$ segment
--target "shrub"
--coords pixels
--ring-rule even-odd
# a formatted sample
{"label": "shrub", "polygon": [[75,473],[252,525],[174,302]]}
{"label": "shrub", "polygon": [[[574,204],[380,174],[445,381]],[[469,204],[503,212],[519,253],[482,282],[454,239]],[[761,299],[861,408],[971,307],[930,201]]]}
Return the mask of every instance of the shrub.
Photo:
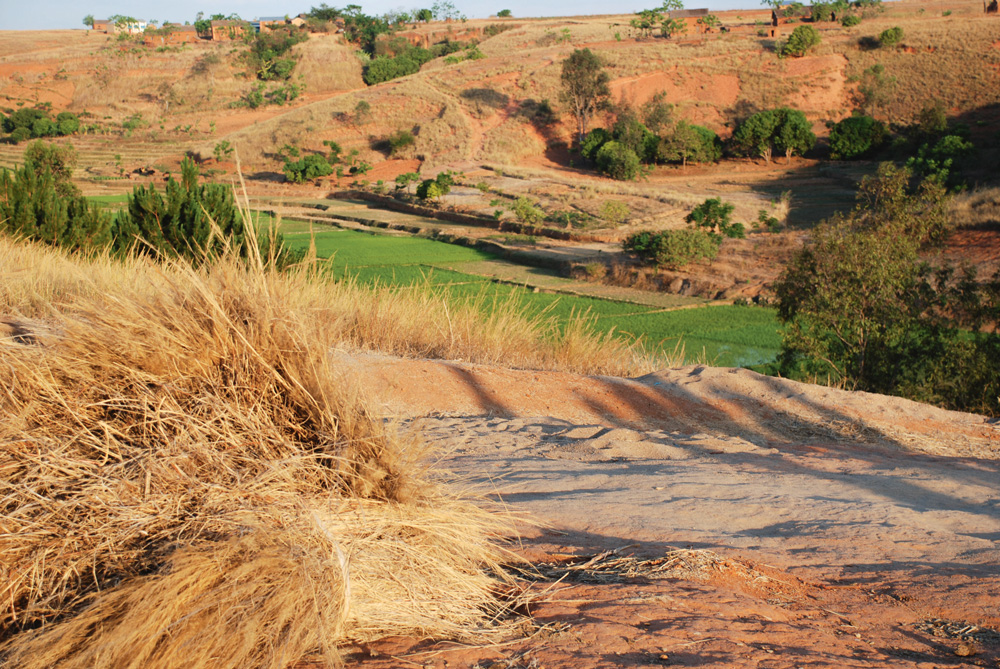
{"label": "shrub", "polygon": [[527,225],[534,225],[545,218],[545,212],[541,209],[528,197],[522,196],[515,201],[513,208],[513,212],[518,221]]}
{"label": "shrub", "polygon": [[730,217],[734,209],[734,205],[724,202],[719,198],[710,198],[694,208],[688,215],[685,220],[696,228],[703,229],[714,235],[722,235],[733,238],[745,238],[745,227],[739,223],[732,223]]}
{"label": "shrub", "polygon": [[428,179],[421,182],[416,189],[416,196],[423,200],[432,199],[437,199],[445,194],[441,187],[435,179]]}
{"label": "shrub", "polygon": [[820,42],[820,37],[818,32],[812,26],[802,25],[795,28],[788,40],[783,46],[780,51],[780,55],[784,56],[801,57]]}
{"label": "shrub", "polygon": [[853,27],[859,25],[862,21],[861,17],[852,14],[843,17],[841,21],[842,26],[848,28]]}
{"label": "shrub", "polygon": [[850,160],[864,157],[883,145],[888,136],[888,132],[885,125],[869,116],[861,115],[855,115],[837,122],[831,130],[829,138],[832,158],[836,160]]}
{"label": "shrub", "polygon": [[602,128],[596,128],[589,132],[581,143],[580,148],[581,154],[587,159],[593,162],[596,161],[596,154],[612,137],[608,131]]}
{"label": "shrub", "polygon": [[297,183],[301,183],[305,181],[332,174],[333,169],[326,157],[318,154],[310,154],[296,161],[292,161],[290,157],[286,159],[283,169],[284,174],[288,180]]}
{"label": "shrub", "polygon": [[89,249],[105,246],[111,241],[111,219],[107,214],[85,199],[69,181],[72,172],[73,154],[66,152],[63,148],[36,142],[26,151],[24,166],[13,171],[0,169],[0,231],[13,235],[71,249]]}
{"label": "shrub", "polygon": [[387,139],[390,151],[390,155],[394,156],[402,152],[406,149],[414,145],[416,140],[413,134],[409,130],[400,129],[389,135]]}
{"label": "shrub", "polygon": [[878,40],[883,47],[890,47],[898,45],[903,40],[903,31],[901,27],[895,26],[884,31],[879,35]]}
{"label": "shrub", "polygon": [[719,243],[708,231],[697,229],[682,229],[657,232],[642,232],[631,235],[623,243],[623,247],[626,251],[634,253],[647,262],[672,269],[678,269],[692,262],[704,259],[713,259],[718,255]]}
{"label": "shrub", "polygon": [[612,178],[619,180],[633,180],[638,176],[640,169],[640,160],[634,151],[616,141],[612,140],[607,142],[596,152],[595,161],[599,170]]}
{"label": "shrub", "polygon": [[624,222],[630,214],[630,210],[627,204],[624,202],[613,200],[606,200],[602,206],[600,216],[604,220],[616,226]]}

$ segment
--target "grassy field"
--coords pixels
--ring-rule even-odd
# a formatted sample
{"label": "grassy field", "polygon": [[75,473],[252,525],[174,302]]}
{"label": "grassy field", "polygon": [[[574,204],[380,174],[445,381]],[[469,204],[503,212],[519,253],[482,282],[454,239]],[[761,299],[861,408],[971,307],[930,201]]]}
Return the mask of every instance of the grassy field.
{"label": "grassy field", "polygon": [[[769,309],[731,306],[712,306],[667,310],[612,300],[533,291],[519,286],[493,282],[487,278],[452,269],[467,263],[489,259],[490,255],[478,250],[415,237],[380,236],[350,231],[321,228],[313,234],[318,256],[330,259],[331,270],[338,277],[352,277],[362,283],[414,287],[446,292],[455,301],[479,303],[484,309],[519,308],[527,315],[550,315],[565,324],[574,315],[589,314],[596,329],[602,332],[613,331],[628,340],[641,340],[649,351],[674,351],[679,344],[684,347],[687,363],[706,362],[721,366],[753,366],[773,361],[781,345],[774,311]],[[307,223],[287,222],[281,228],[288,244],[295,248],[308,248],[310,241]]]}

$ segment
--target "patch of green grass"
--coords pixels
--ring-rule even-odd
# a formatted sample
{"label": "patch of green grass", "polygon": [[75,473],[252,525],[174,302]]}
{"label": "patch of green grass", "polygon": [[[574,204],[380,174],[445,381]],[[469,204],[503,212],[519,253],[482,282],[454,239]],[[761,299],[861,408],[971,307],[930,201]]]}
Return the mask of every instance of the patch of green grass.
{"label": "patch of green grass", "polygon": [[[478,250],[415,237],[398,237],[373,235],[345,230],[316,231],[315,240],[318,257],[334,257],[334,266],[359,267],[377,265],[445,265],[453,263],[488,259],[494,257]],[[287,237],[287,244],[293,248],[308,248],[310,240],[309,235],[296,235]]]}
{"label": "patch of green grass", "polygon": [[[719,306],[663,312],[652,307],[607,299],[537,292],[515,285],[491,282],[490,278],[447,269],[460,263],[490,259],[490,255],[478,250],[415,237],[382,236],[314,226],[314,235],[318,256],[331,258],[331,271],[339,278],[350,276],[362,283],[398,286],[428,286],[447,295],[456,302],[473,302],[484,308],[517,308],[532,316],[544,314],[566,324],[573,315],[588,314],[596,331],[614,330],[629,339],[641,338],[648,350],[673,352],[679,339],[683,343],[688,363],[705,362],[721,366],[747,366],[764,364],[774,360],[781,346],[775,310],[751,307]],[[287,244],[297,248],[309,248],[308,223],[294,222],[281,225]]]}
{"label": "patch of green grass", "polygon": [[701,308],[646,314],[616,319],[618,330],[633,336],[642,336],[649,348],[672,350],[678,340],[682,341],[688,362],[701,361],[718,366],[738,366],[743,367],[762,364],[774,360],[780,350],[781,342],[776,310],[766,308],[735,306],[714,306]]}

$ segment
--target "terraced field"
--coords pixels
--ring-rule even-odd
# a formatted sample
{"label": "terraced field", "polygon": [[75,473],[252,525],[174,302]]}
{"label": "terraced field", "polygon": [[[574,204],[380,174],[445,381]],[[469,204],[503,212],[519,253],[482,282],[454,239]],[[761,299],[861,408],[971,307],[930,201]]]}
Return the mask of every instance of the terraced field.
{"label": "terraced field", "polygon": [[[520,308],[533,315],[540,314],[565,322],[573,315],[587,313],[593,320],[594,327],[602,331],[612,330],[627,339],[642,341],[649,349],[672,352],[682,345],[687,362],[709,362],[721,366],[753,366],[773,361],[781,347],[774,310],[729,305],[681,307],[664,309],[649,305],[547,292],[536,292],[531,288],[494,281],[490,278],[462,271],[463,265],[472,265],[496,259],[483,251],[410,236],[383,236],[345,230],[318,229],[313,234],[318,256],[330,259],[331,271],[340,277],[351,277],[363,283],[442,291],[454,300],[475,301],[486,307]],[[307,224],[289,221],[280,227],[287,243],[295,248],[307,248],[311,242]]]}

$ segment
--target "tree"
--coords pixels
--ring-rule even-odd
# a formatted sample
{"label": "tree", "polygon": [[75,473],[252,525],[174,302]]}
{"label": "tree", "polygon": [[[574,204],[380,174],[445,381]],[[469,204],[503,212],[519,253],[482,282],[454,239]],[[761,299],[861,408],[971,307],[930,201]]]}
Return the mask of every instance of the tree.
{"label": "tree", "polygon": [[669,18],[665,18],[661,23],[661,35],[666,38],[671,38],[672,36],[686,33],[688,29],[685,21],[681,19]]}
{"label": "tree", "polygon": [[795,28],[787,41],[780,50],[780,54],[783,56],[802,57],[812,48],[820,42],[820,37],[818,32],[812,26],[804,25],[800,25]]}
{"label": "tree", "polygon": [[745,227],[740,223],[733,223],[730,218],[734,208],[733,204],[724,202],[719,198],[710,198],[697,206],[686,216],[685,220],[697,229],[703,229],[718,237],[724,236],[734,238],[745,238]]}
{"label": "tree", "polygon": [[684,167],[688,161],[703,163],[717,161],[722,156],[722,148],[718,136],[707,128],[682,121],[678,122],[671,132],[661,138],[658,148],[658,158],[666,162],[680,162]]}
{"label": "tree", "polygon": [[705,32],[711,32],[711,30],[720,26],[721,22],[719,18],[713,14],[709,14],[698,18],[697,23],[703,26]]}
{"label": "tree", "polygon": [[862,158],[881,146],[887,137],[888,132],[884,124],[869,116],[863,115],[855,115],[840,121],[832,127],[829,137],[832,158],[836,160],[849,160]]}
{"label": "tree", "polygon": [[896,78],[887,74],[882,64],[875,64],[863,71],[857,81],[856,103],[859,110],[868,115],[875,116],[878,111],[884,110],[893,98],[896,85]]}
{"label": "tree", "polygon": [[94,16],[91,14],[87,14],[83,19],[83,24],[89,28],[93,29],[94,23]]}
{"label": "tree", "polygon": [[72,150],[35,141],[25,153],[23,167],[12,171],[5,169],[0,170],[0,230],[12,235],[70,249],[94,249],[106,246],[111,238],[111,219],[105,212],[84,198],[70,181],[75,154]]}
{"label": "tree", "polygon": [[74,167],[77,161],[77,155],[73,145],[67,144],[62,146],[38,140],[29,145],[24,154],[25,165],[31,169],[40,177],[46,170],[52,175],[57,193],[65,197],[76,196],[80,194],[79,189],[71,181]]}
{"label": "tree", "polygon": [[810,124],[802,112],[788,108],[778,109],[779,115],[779,123],[773,141],[775,148],[785,153],[786,163],[790,163],[792,153],[802,154],[809,150],[815,145],[816,139]]}
{"label": "tree", "polygon": [[994,332],[1000,321],[1000,273],[989,283],[977,282],[971,270],[958,276],[947,266],[932,271],[918,253],[940,242],[947,227],[947,196],[937,180],[925,180],[912,189],[910,172],[885,163],[876,176],[863,180],[855,210],[845,217],[836,217],[815,228],[812,244],[796,254],[775,287],[780,318],[784,323],[782,373],[824,379],[860,390],[897,394],[955,408],[1000,413],[1000,338]]}
{"label": "tree", "polygon": [[508,18],[512,16],[512,13],[510,9],[503,9],[499,11],[498,11],[496,15],[497,17],[502,18]]}
{"label": "tree", "polygon": [[578,137],[581,142],[586,135],[589,122],[595,112],[605,105],[610,96],[609,75],[604,71],[601,59],[588,49],[577,49],[562,63],[561,79],[563,88],[561,99],[569,105],[577,121]]}
{"label": "tree", "polygon": [[411,183],[412,184],[420,180],[420,174],[413,172],[399,175],[395,178],[396,190],[401,190],[405,189],[409,195]]}
{"label": "tree", "polygon": [[429,9],[425,8],[419,10],[415,12],[414,16],[416,20],[421,21],[428,23],[434,18],[434,13]]}
{"label": "tree", "polygon": [[745,153],[760,155],[769,163],[774,149],[784,152],[789,162],[793,153],[801,154],[812,148],[816,139],[807,120],[802,112],[788,108],[781,108],[773,110],[767,110],[754,114],[742,123],[733,134],[731,142],[736,149]]}

